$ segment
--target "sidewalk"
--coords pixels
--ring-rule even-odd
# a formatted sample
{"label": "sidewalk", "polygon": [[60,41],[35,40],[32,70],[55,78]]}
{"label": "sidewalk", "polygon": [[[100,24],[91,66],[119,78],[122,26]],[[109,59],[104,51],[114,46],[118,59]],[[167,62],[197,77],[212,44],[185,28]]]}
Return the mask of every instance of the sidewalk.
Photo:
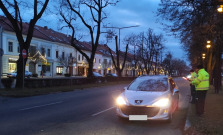
{"label": "sidewalk", "polygon": [[211,86],[209,91],[208,92],[206,97],[205,108],[205,112],[203,116],[199,117],[196,115],[195,114],[195,106],[194,104],[190,104],[189,106],[187,120],[189,121],[190,125],[190,127],[186,130],[184,134],[187,135],[223,135],[223,90],[220,91],[219,94],[216,94],[215,95],[213,86]]}

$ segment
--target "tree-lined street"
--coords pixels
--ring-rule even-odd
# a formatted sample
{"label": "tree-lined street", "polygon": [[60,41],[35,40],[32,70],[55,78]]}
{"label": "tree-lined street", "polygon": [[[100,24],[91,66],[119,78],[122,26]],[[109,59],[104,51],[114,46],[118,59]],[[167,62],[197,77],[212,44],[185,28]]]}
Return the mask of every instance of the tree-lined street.
{"label": "tree-lined street", "polygon": [[66,134],[64,135],[75,134],[96,134],[100,135],[105,134],[117,134],[115,135],[124,134],[164,134],[177,135],[182,134],[182,130],[184,126],[189,97],[189,83],[181,78],[176,78],[175,80],[180,89],[180,104],[179,102],[180,109],[174,115],[173,121],[170,123],[158,121],[147,121],[143,122],[131,121],[120,121],[115,114],[115,109],[114,98],[118,96],[122,90],[127,84],[112,86],[107,86],[91,88],[70,92],[31,97],[17,98],[0,97],[0,113],[1,117],[0,122],[0,134],[15,135],[59,135]]}

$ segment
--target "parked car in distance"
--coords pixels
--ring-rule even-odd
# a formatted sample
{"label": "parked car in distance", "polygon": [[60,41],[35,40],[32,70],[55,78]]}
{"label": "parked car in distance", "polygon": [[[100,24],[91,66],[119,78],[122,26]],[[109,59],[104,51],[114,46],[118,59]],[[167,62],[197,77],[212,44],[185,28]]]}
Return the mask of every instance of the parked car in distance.
{"label": "parked car in distance", "polygon": [[[15,72],[9,73],[8,72],[7,77],[11,78],[15,78],[17,75],[17,71],[13,71]],[[25,77],[30,78],[32,75],[32,73],[28,71],[25,71]]]}
{"label": "parked car in distance", "polygon": [[117,114],[121,119],[125,118],[131,120],[166,120],[170,122],[172,118],[172,115],[177,108],[178,108],[179,96],[179,90],[172,78],[167,76],[156,75],[154,76],[141,76],[137,78],[127,87],[125,87],[123,92],[117,97],[116,102],[116,110]]}
{"label": "parked car in distance", "polygon": [[108,77],[119,77],[115,74],[113,73],[109,73],[104,76]]}
{"label": "parked car in distance", "polygon": [[93,77],[102,77],[102,75],[97,72],[93,72]]}

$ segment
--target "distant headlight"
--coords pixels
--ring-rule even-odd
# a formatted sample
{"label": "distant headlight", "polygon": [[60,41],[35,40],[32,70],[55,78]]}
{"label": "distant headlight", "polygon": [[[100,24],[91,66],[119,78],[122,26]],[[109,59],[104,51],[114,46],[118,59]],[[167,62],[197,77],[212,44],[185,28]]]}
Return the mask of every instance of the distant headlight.
{"label": "distant headlight", "polygon": [[191,77],[191,75],[187,75],[187,78],[190,79]]}
{"label": "distant headlight", "polygon": [[163,98],[159,100],[154,103],[153,106],[162,107],[169,107],[170,105],[170,100],[167,98]]}
{"label": "distant headlight", "polygon": [[126,105],[126,102],[123,97],[119,96],[116,100],[116,103],[119,105]]}

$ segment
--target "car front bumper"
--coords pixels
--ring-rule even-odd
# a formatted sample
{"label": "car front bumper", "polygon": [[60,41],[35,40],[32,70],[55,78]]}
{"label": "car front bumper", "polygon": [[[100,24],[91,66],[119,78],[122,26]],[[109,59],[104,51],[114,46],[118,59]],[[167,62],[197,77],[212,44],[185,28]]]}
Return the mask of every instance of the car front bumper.
{"label": "car front bumper", "polygon": [[[165,109],[160,108],[156,108],[155,111],[149,111],[146,109],[154,109],[154,107],[141,107],[131,106],[131,108],[135,108],[136,109],[132,109],[136,111],[129,110],[131,111],[127,110],[122,110],[124,109],[120,106],[118,106],[117,105],[116,110],[117,115],[123,118],[127,118],[128,120],[130,114],[131,115],[147,115],[147,120],[168,120],[169,118],[170,111],[169,108]],[[126,106],[124,107],[128,107],[130,106]]]}

